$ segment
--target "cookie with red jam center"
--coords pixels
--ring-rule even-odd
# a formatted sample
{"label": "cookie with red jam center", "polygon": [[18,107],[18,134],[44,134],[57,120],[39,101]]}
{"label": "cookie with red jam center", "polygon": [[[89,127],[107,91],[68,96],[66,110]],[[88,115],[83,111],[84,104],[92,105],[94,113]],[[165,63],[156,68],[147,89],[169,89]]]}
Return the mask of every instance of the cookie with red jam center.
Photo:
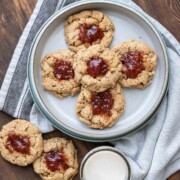
{"label": "cookie with red jam center", "polygon": [[8,161],[13,164],[15,164],[21,166],[26,166],[32,163],[37,158],[41,155],[43,148],[43,142],[42,135],[37,127],[31,123],[25,120],[16,119],[5,125],[3,127],[0,133],[0,146],[1,156]]}
{"label": "cookie with red jam center", "polygon": [[77,73],[73,66],[74,66],[74,55],[75,55],[72,51],[68,50],[61,50],[54,53],[49,54],[44,57],[41,64],[42,70],[42,82],[44,89],[50,92],[56,96],[62,98],[69,95],[73,96],[77,94],[79,92],[80,88],[80,82],[76,81],[75,81]]}
{"label": "cookie with red jam center", "polygon": [[44,147],[42,155],[33,163],[33,167],[35,172],[40,175],[40,177],[44,180],[54,179],[67,180],[71,180],[77,174],[78,170],[77,150],[75,148],[72,142],[63,138],[55,137],[55,138],[44,140]]}
{"label": "cookie with red jam center", "polygon": [[89,90],[93,92],[102,92],[114,86],[118,80],[122,75],[122,63],[120,62],[118,57],[116,53],[107,48],[105,48],[99,45],[95,45],[91,46],[87,49],[80,50],[75,56],[75,60],[74,67],[77,73],[76,80],[81,82],[82,86]]}
{"label": "cookie with red jam center", "polygon": [[117,83],[114,87],[102,92],[92,92],[84,88],[83,87],[77,101],[76,108],[77,115],[82,122],[86,123],[89,127],[94,128],[101,129],[109,127],[111,127],[117,122],[119,118],[123,113],[125,109],[125,101],[123,93],[119,84]]}
{"label": "cookie with red jam center", "polygon": [[157,66],[157,56],[153,50],[150,47],[143,43],[139,42],[135,40],[131,40],[118,45],[116,45],[112,50],[118,55],[119,61],[122,65],[122,76],[119,80],[119,83],[124,87],[130,87],[143,89],[149,85],[152,81],[152,79],[155,73],[155,70]]}
{"label": "cookie with red jam center", "polygon": [[68,45],[71,50],[76,52],[81,49],[90,47],[91,46],[96,44],[100,44],[100,45],[105,47],[105,48],[109,47],[113,39],[114,31],[114,26],[112,22],[109,17],[101,12],[93,10],[92,11],[88,10],[86,10],[68,17],[67,21],[66,21],[64,29],[65,29],[65,38]]}

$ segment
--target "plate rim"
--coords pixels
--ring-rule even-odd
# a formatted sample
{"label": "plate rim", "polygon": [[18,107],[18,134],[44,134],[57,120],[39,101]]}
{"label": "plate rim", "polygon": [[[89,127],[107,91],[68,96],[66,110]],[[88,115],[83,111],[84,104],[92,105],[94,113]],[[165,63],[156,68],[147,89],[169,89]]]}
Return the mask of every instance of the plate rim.
{"label": "plate rim", "polygon": [[[28,60],[27,73],[30,90],[33,99],[36,105],[41,112],[56,128],[65,133],[78,139],[89,141],[98,142],[100,142],[112,140],[116,140],[127,135],[132,133],[138,130],[144,126],[154,115],[157,111],[164,97],[167,90],[169,75],[169,64],[168,57],[167,48],[163,39],[161,35],[157,29],[154,26],[143,14],[136,10],[127,6],[126,4],[104,0],[102,1],[98,1],[93,0],[89,1],[82,1],[71,4],[59,10],[51,16],[50,16],[39,30],[36,35],[34,39],[31,47],[29,53]],[[49,114],[53,116],[49,110],[46,107],[39,96],[36,88],[35,83],[33,80],[34,75],[33,71],[34,57],[36,50],[36,48],[47,27],[57,18],[67,11],[82,5],[91,4],[95,4],[93,3],[102,4],[109,4],[117,6],[119,6],[126,9],[135,14],[143,20],[152,30],[154,32],[160,43],[163,51],[163,53],[165,60],[165,69],[166,67],[165,76],[165,82],[164,82],[162,90],[155,104],[154,103],[155,108],[152,108],[150,112],[149,110],[148,116],[144,117],[144,119],[132,126],[130,130],[127,130],[127,132],[116,135],[111,135],[107,137],[102,136],[102,135],[98,137],[97,136],[92,136],[86,135],[72,131],[64,127],[59,123],[56,122]]]}

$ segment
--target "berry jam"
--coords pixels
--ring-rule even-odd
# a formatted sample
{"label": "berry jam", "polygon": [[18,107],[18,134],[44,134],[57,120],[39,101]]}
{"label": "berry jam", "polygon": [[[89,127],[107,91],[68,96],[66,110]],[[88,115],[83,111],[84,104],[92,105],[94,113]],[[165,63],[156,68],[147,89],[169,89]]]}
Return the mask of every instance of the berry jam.
{"label": "berry jam", "polygon": [[14,151],[24,154],[29,154],[30,152],[30,141],[28,137],[15,134],[14,132],[10,132],[8,135],[7,141],[5,146],[6,148],[7,149],[8,149],[10,153],[13,153]]}
{"label": "berry jam", "polygon": [[104,115],[110,116],[111,114],[110,110],[112,109],[114,103],[114,99],[113,99],[111,94],[109,90],[108,90],[104,92],[94,93],[92,93],[91,98],[91,102],[92,110],[94,115],[101,115],[106,114]]}
{"label": "berry jam", "polygon": [[140,73],[145,69],[145,67],[143,63],[143,60],[142,53],[138,51],[130,51],[126,53],[121,57],[121,62],[122,62],[124,69],[123,67],[124,71],[123,69],[124,74],[126,74],[127,78],[135,79],[138,75]]}
{"label": "berry jam", "polygon": [[86,24],[81,25],[80,28],[79,38],[83,43],[87,43],[91,44],[96,41],[96,40],[101,39],[104,37],[104,33],[103,32],[99,27],[98,25],[89,25],[85,23]]}
{"label": "berry jam", "polygon": [[61,60],[57,60],[54,64],[53,69],[54,67],[54,75],[57,79],[62,80],[66,80],[73,79],[74,77],[74,68],[73,70],[71,62]]}
{"label": "berry jam", "polygon": [[87,70],[88,74],[94,78],[98,77],[99,76],[104,75],[106,74],[108,70],[108,66],[105,61],[101,58],[97,57],[92,58],[91,60],[87,62]]}
{"label": "berry jam", "polygon": [[44,158],[45,158],[45,162],[47,167],[50,171],[54,172],[58,170],[63,170],[63,171],[67,169],[69,167],[67,163],[67,158],[66,158],[64,153],[62,152],[64,151],[57,150],[53,150],[47,153],[46,154]]}

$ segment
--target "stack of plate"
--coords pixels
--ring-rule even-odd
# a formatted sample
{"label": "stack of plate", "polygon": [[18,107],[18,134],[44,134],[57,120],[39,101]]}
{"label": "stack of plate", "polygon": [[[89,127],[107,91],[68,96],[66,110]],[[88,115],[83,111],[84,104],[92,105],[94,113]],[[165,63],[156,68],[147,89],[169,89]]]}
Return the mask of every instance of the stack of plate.
{"label": "stack of plate", "polygon": [[[138,12],[122,4],[109,1],[103,1],[97,2],[92,0],[88,2],[79,2],[66,7],[62,9],[49,18],[39,31],[34,41],[30,52],[28,66],[28,76],[30,88],[34,101],[39,109],[54,126],[65,133],[77,138],[89,141],[108,141],[117,139],[139,130],[142,127],[154,116],[162,102],[163,98],[167,92],[169,71],[168,64],[168,59],[165,45],[160,35],[153,25],[142,15]],[[91,129],[79,120],[77,116],[76,117],[75,107],[78,96],[60,99],[43,90],[41,75],[41,61],[45,54],[47,53],[56,51],[60,49],[67,49],[67,47],[64,36],[64,23],[68,16],[86,9],[100,10],[109,16],[112,20],[115,26],[115,30],[114,39],[111,46],[112,47],[117,44],[127,40],[134,39],[146,43],[155,51],[158,56],[158,64],[152,84],[144,90],[132,89],[123,89],[124,91],[126,102],[126,109],[124,114],[112,128],[108,128],[101,130]]]}

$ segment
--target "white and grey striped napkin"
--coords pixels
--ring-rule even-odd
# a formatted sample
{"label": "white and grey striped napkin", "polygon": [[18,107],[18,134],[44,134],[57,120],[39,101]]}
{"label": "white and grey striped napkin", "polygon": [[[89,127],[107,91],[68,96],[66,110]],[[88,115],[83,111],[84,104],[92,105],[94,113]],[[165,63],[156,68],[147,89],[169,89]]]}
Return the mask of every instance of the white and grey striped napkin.
{"label": "white and grey striped napkin", "polygon": [[[163,180],[178,170],[180,170],[180,117],[179,119],[180,111],[180,44],[164,27],[145,13],[134,3],[130,0],[114,0],[127,5],[143,13],[160,31],[167,45],[170,59],[170,80],[169,91],[159,111],[153,121],[140,131],[134,134],[113,143],[115,147],[121,150],[126,156],[130,163],[132,170],[132,180],[139,180],[143,179],[150,180]],[[60,8],[78,0],[38,0],[36,7],[17,45],[0,91],[0,109],[16,118],[23,118],[29,120],[40,128],[42,132],[49,132],[53,130],[52,126],[38,110],[35,105],[31,97],[27,81],[27,75],[26,71],[28,54],[33,40],[37,32],[44,22],[56,11],[60,9]]]}

